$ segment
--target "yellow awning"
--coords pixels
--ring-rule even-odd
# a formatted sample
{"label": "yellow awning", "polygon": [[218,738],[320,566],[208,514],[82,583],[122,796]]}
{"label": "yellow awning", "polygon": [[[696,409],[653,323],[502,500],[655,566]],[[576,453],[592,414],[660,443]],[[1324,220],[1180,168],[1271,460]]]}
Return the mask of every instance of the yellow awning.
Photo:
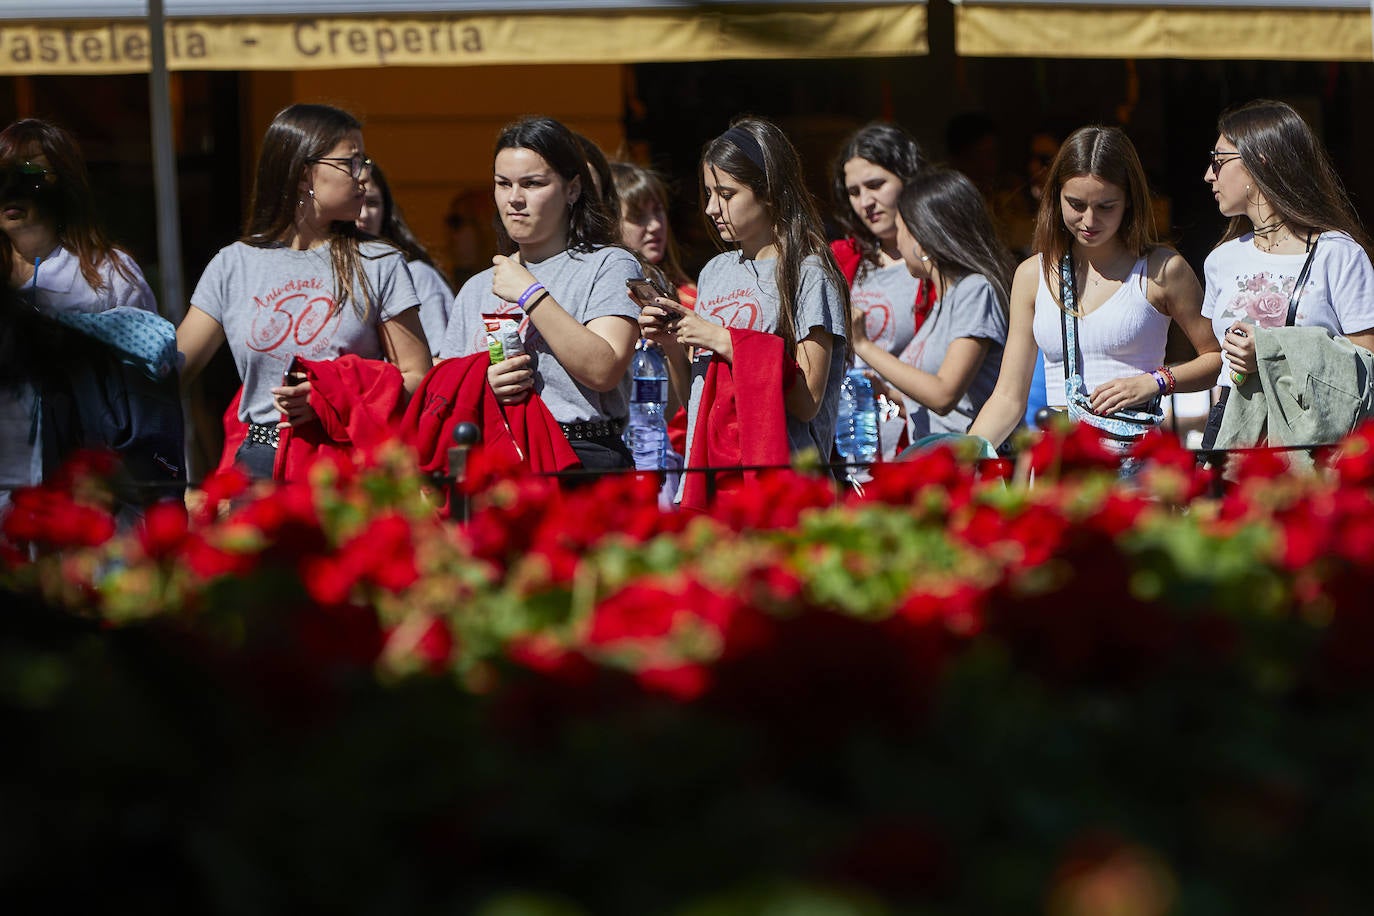
{"label": "yellow awning", "polygon": [[955,0],[956,48],[960,55],[1097,58],[1152,58],[1366,61],[1374,59],[1369,2],[1306,0],[1301,4],[1279,0],[1246,0],[1242,2],[1177,0],[1144,6],[1126,3],[1037,0]]}
{"label": "yellow awning", "polygon": [[[909,56],[927,53],[925,3],[848,3],[833,5],[806,3],[740,7],[721,5],[636,8],[616,13],[582,11],[394,16],[280,16],[244,19],[174,19],[166,26],[170,70],[283,70],[402,66],[462,66],[491,64],[668,62],[710,60]],[[133,19],[10,22],[0,27],[0,74],[89,74],[149,71],[148,27]]]}

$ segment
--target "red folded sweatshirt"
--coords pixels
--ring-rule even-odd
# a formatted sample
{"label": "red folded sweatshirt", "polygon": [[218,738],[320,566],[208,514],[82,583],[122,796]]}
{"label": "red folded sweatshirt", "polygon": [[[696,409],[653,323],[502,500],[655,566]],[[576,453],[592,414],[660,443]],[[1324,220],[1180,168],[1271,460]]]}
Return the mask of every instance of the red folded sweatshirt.
{"label": "red folded sweatshirt", "polygon": [[[318,361],[298,360],[298,364],[306,373],[312,387],[309,402],[320,420],[297,428],[283,427],[280,431],[273,479],[279,481],[302,479],[318,458],[328,454],[352,455],[359,449],[369,450],[398,435],[402,412],[403,378],[398,368],[386,361],[366,359],[353,355],[344,355],[335,359]],[[243,392],[240,387],[224,415],[225,442],[220,464],[221,469],[232,466],[237,451],[247,434],[248,425],[237,417]]]}
{"label": "red folded sweatshirt", "polygon": [[401,424],[403,439],[417,450],[420,469],[427,473],[448,473],[448,449],[453,445],[452,432],[460,422],[473,422],[481,430],[481,447],[488,466],[519,468],[538,473],[563,470],[580,464],[562,429],[538,395],[531,393],[528,399],[518,404],[500,405],[485,377],[491,359],[485,351],[468,356],[446,360],[429,371],[412,397]]}
{"label": "red folded sweatshirt", "polygon": [[[794,361],[786,358],[782,339],[774,334],[731,327],[732,363],[714,355],[707,369],[693,429],[692,446],[686,468],[737,468],[751,466],[786,466],[790,460],[784,399],[786,389],[799,374]],[[700,511],[708,508],[708,484],[705,473],[686,473],[681,507]],[[727,471],[714,474],[716,496],[730,494],[756,479],[757,471]]]}

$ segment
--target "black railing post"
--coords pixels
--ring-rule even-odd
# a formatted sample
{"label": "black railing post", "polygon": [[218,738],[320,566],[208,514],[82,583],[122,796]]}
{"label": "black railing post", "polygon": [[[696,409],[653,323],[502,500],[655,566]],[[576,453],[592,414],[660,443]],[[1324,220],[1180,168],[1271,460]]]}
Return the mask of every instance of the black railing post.
{"label": "black railing post", "polygon": [[456,425],[452,434],[454,445],[447,450],[447,458],[451,484],[450,497],[451,517],[465,525],[469,520],[470,503],[466,488],[468,455],[471,448],[479,443],[481,438],[480,428],[474,423],[465,421]]}

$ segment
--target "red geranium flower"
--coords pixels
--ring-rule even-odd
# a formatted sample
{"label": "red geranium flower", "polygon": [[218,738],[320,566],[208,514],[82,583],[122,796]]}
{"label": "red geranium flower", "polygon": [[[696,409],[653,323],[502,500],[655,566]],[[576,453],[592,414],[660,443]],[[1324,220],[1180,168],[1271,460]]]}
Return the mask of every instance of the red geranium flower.
{"label": "red geranium flower", "polygon": [[52,549],[100,546],[114,535],[116,526],[113,517],[103,509],[77,502],[66,490],[52,484],[39,487],[17,489],[13,492],[11,508],[0,529],[8,540],[17,543],[29,543]]}
{"label": "red geranium flower", "polygon": [[1069,474],[1077,472],[1114,470],[1120,466],[1120,456],[1106,448],[1099,432],[1088,423],[1071,424],[1066,432],[1062,433],[1055,428],[1043,432],[1030,449],[1030,467],[1037,474]]}
{"label": "red geranium flower", "polygon": [[534,671],[559,681],[570,684],[585,684],[592,680],[597,669],[585,656],[557,642],[546,633],[534,633],[514,639],[507,647],[507,653],[512,660]]}
{"label": "red geranium flower", "polygon": [[188,535],[188,517],[185,505],[180,501],[163,501],[150,506],[146,511],[138,529],[138,536],[145,555],[154,560],[159,560],[172,556],[180,550]]}
{"label": "red geranium flower", "polygon": [[920,453],[909,460],[881,463],[873,466],[871,470],[873,480],[864,486],[864,499],[896,505],[909,505],[918,494],[929,487],[945,495],[951,508],[956,508],[967,502],[975,481],[974,467],[960,461],[954,450],[948,446],[942,446]]}
{"label": "red geranium flower", "polygon": [[1353,433],[1342,441],[1331,466],[1345,485],[1366,486],[1374,483],[1374,420],[1363,424]]}
{"label": "red geranium flower", "polygon": [[630,585],[598,604],[593,614],[586,640],[593,645],[604,646],[627,640],[665,637],[671,632],[676,617],[684,610],[681,605],[682,594],[653,579],[643,579]]}
{"label": "red geranium flower", "polygon": [[228,575],[242,576],[251,572],[257,560],[257,554],[225,550],[208,541],[205,535],[195,531],[187,537],[181,548],[181,559],[194,575],[206,580]]}
{"label": "red geranium flower", "polygon": [[246,491],[250,481],[247,475],[237,467],[213,470],[203,481],[201,487],[205,499],[197,518],[198,522],[205,523],[215,518],[220,506],[223,502],[237,498]]}
{"label": "red geranium flower", "polygon": [[426,614],[409,617],[400,624],[385,631],[382,655],[403,668],[415,662],[422,669],[432,674],[440,674],[445,671],[456,647],[456,641],[446,622],[440,618]]}
{"label": "red geranium flower", "polygon": [[651,692],[662,693],[680,702],[689,702],[697,699],[704,694],[711,682],[710,672],[702,665],[685,663],[679,665],[647,668],[637,672],[635,676],[639,684]]}

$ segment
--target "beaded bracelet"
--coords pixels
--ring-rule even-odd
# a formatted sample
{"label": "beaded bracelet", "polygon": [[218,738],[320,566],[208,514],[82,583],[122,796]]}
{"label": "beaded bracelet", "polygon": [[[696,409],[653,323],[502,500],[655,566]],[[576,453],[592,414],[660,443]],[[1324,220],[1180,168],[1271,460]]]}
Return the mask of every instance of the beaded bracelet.
{"label": "beaded bracelet", "polygon": [[[1160,394],[1173,394],[1176,388],[1176,380],[1170,368],[1162,365],[1153,372],[1156,377],[1157,384],[1160,384]],[[1163,376],[1164,381],[1161,383],[1159,376]]]}
{"label": "beaded bracelet", "polygon": [[519,297],[516,304],[520,309],[524,310],[527,303],[536,293],[545,289],[543,284],[536,281],[523,292]]}

